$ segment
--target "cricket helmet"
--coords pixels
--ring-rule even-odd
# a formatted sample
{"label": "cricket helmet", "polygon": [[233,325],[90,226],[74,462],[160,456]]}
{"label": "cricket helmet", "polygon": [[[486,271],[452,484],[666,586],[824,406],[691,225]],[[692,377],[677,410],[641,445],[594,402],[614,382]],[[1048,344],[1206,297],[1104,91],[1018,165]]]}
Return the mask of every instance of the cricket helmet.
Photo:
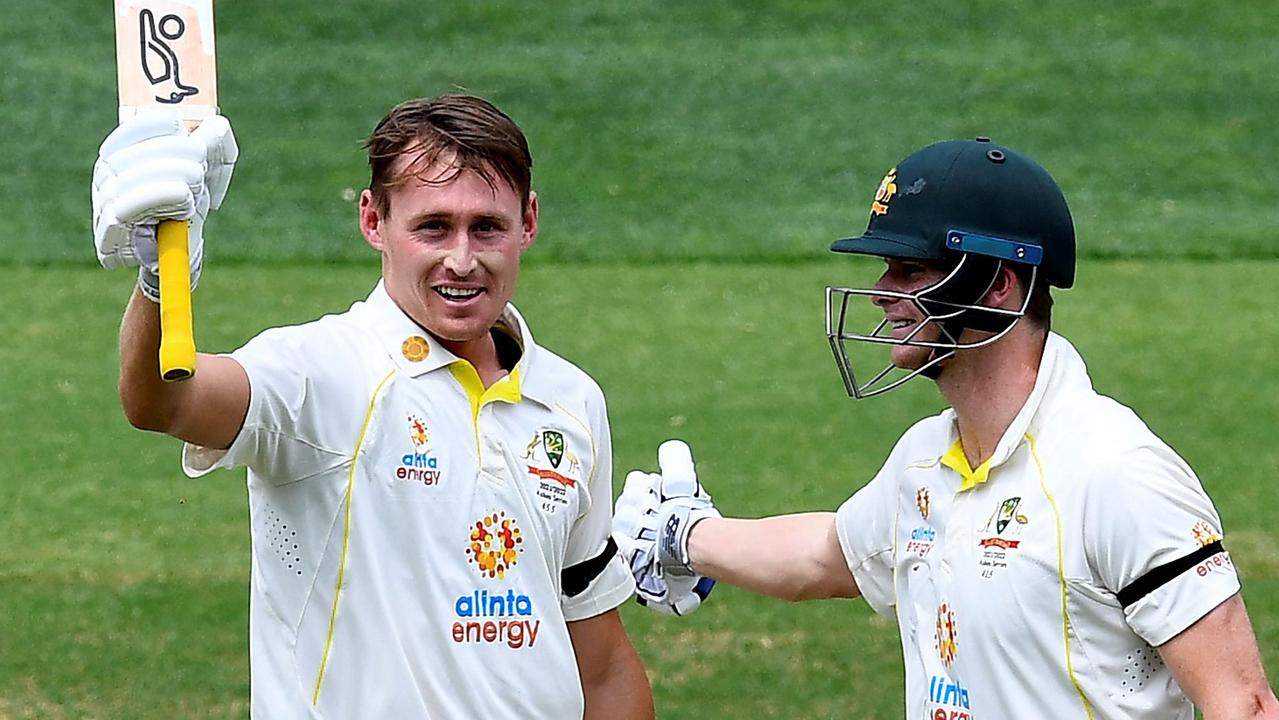
{"label": "cricket helmet", "polygon": [[[868,227],[862,235],[836,240],[830,248],[834,252],[929,261],[948,271],[943,280],[915,292],[901,293],[863,288],[827,287],[827,335],[850,397],[861,398],[885,392],[918,375],[936,378],[942,371],[941,363],[960,349],[979,347],[998,341],[1023,316],[1036,283],[1067,289],[1073,285],[1075,272],[1075,236],[1071,214],[1061,189],[1045,169],[1023,154],[983,138],[948,141],[927,146],[904,159],[884,177],[872,202]],[[893,338],[886,319],[868,333],[847,332],[845,325],[848,303],[852,296],[905,298],[917,305],[924,318],[906,338]],[[866,382],[858,382],[845,346],[847,341],[926,347],[934,351],[925,364],[901,377],[892,377],[892,365]],[[1007,263],[1028,279],[1024,304],[1018,309],[998,308],[980,304]],[[939,328],[938,338],[922,340],[919,332],[930,325]],[[979,336],[959,339],[965,328],[982,331]]]}

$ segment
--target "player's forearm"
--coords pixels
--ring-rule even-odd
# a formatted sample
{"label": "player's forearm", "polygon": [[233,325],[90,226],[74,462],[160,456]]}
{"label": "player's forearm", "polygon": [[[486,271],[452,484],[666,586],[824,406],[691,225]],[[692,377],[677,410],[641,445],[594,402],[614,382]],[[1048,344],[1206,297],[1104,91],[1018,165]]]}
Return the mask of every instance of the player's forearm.
{"label": "player's forearm", "polygon": [[161,337],[159,307],[135,288],[124,315],[119,337],[120,365],[119,392],[125,414],[130,423],[141,429],[165,431],[172,415],[173,400],[169,393],[170,385],[161,379],[158,356]]}
{"label": "player's forearm", "polygon": [[689,540],[689,550],[694,569],[700,574],[758,593],[791,601],[858,596],[857,587],[846,565],[835,534],[833,513],[804,513],[756,519],[709,518],[694,525]]}
{"label": "player's forearm", "polygon": [[1204,720],[1279,720],[1279,704],[1266,678],[1256,639],[1241,595],[1235,594],[1188,628],[1158,648],[1160,655],[1182,688],[1203,714]]}
{"label": "player's forearm", "polygon": [[650,686],[639,657],[628,642],[624,651],[618,652],[628,657],[620,657],[611,662],[609,671],[584,680],[583,686],[584,706],[584,720],[652,720],[656,715]]}
{"label": "player's forearm", "polygon": [[583,691],[585,720],[653,720],[655,713],[651,689],[641,661],[622,624],[619,612],[615,609],[588,619],[568,623],[568,632],[574,649]]}
{"label": "player's forearm", "polygon": [[127,418],[135,427],[164,433],[207,448],[227,448],[238,434],[248,409],[250,390],[247,376],[241,366],[229,357],[204,354],[197,354],[197,374],[190,379],[178,382],[166,382],[161,379],[158,356],[161,331],[158,306],[136,290],[126,310],[120,333],[120,397]]}

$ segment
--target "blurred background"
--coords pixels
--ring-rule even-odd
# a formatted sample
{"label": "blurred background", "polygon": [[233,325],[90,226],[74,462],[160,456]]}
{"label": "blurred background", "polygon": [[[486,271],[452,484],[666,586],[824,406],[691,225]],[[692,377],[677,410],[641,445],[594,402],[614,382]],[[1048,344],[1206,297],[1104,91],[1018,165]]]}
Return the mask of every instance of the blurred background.
{"label": "blurred background", "polygon": [[[614,433],[617,484],[629,467],[653,467],[658,442],[676,435],[692,442],[704,478],[725,513],[744,516],[835,507],[874,473],[904,428],[943,405],[926,380],[862,403],[846,400],[823,334],[823,287],[847,283],[853,258],[830,256],[829,241],[861,230],[882,174],[919,145],[983,134],[1035,157],[1057,177],[1073,208],[1081,253],[1078,287],[1059,295],[1054,325],[1083,351],[1098,389],[1133,407],[1196,468],[1219,508],[1272,679],[1279,671],[1279,559],[1272,513],[1279,506],[1276,381],[1279,250],[1278,4],[1249,0],[1233,4],[1058,2],[879,3],[839,2],[315,2],[221,0],[216,8],[220,100],[243,150],[225,206],[207,224],[205,274],[195,298],[197,343],[206,351],[232,350],[263,328],[344,309],[376,283],[378,259],[357,234],[354,200],[368,181],[361,141],[389,106],[410,97],[462,90],[490,98],[523,125],[532,147],[543,221],[516,299],[540,341],[584,367],[606,389]],[[248,524],[242,470],[191,481],[180,475],[177,442],[130,429],[115,399],[116,331],[132,276],[96,267],[89,224],[89,176],[98,145],[117,121],[113,18],[109,3],[73,0],[0,3],[0,454],[0,718],[234,718],[247,716]],[[678,621],[627,607],[625,617],[649,669],[661,717],[901,718],[903,685],[897,630],[857,601],[788,605],[722,587],[696,616]]]}

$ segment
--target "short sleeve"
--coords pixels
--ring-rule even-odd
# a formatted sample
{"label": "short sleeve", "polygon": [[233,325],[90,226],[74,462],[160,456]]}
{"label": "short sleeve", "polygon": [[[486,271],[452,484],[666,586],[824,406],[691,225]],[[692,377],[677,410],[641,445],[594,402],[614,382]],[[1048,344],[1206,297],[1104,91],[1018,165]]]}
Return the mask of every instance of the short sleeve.
{"label": "short sleeve", "polygon": [[337,446],[335,428],[330,428],[332,413],[326,416],[313,387],[316,377],[323,377],[323,371],[312,367],[316,354],[306,352],[303,342],[308,325],[267,330],[230,355],[244,368],[250,382],[250,402],[243,425],[230,447],[223,451],[186,444],[183,450],[183,469],[190,477],[198,477],[215,469],[247,466],[258,476],[274,484],[297,481],[344,463],[346,456]]}
{"label": "short sleeve", "polygon": [[1218,513],[1190,468],[1169,447],[1146,446],[1129,452],[1111,468],[1100,469],[1105,481],[1092,480],[1088,496],[1085,541],[1088,560],[1102,586],[1116,594],[1131,629],[1154,647],[1165,643],[1240,590],[1239,580],[1229,556],[1222,546],[1222,528]]}
{"label": "short sleeve", "polygon": [[595,442],[595,456],[589,477],[589,508],[576,521],[571,531],[564,559],[564,591],[562,606],[566,620],[571,621],[587,619],[611,610],[625,602],[634,593],[634,580],[611,539],[612,515],[612,459],[611,436],[602,394],[595,390],[596,405],[588,409],[592,436]]}
{"label": "short sleeve", "polygon": [[863,487],[841,505],[836,514],[836,530],[845,559],[857,583],[861,595],[876,613],[889,617],[895,616],[894,565],[894,537],[896,525],[898,494],[898,481],[886,471],[887,464],[872,481]]}

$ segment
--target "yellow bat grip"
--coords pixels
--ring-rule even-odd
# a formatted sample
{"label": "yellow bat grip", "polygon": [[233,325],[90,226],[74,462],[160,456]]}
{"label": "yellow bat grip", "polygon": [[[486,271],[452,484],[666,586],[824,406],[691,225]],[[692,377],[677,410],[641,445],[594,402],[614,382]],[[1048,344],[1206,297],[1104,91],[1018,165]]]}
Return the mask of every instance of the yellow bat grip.
{"label": "yellow bat grip", "polygon": [[166,381],[186,380],[194,375],[196,358],[193,330],[188,241],[189,221],[160,221],[157,237],[160,293],[161,339],[159,355],[161,377]]}

